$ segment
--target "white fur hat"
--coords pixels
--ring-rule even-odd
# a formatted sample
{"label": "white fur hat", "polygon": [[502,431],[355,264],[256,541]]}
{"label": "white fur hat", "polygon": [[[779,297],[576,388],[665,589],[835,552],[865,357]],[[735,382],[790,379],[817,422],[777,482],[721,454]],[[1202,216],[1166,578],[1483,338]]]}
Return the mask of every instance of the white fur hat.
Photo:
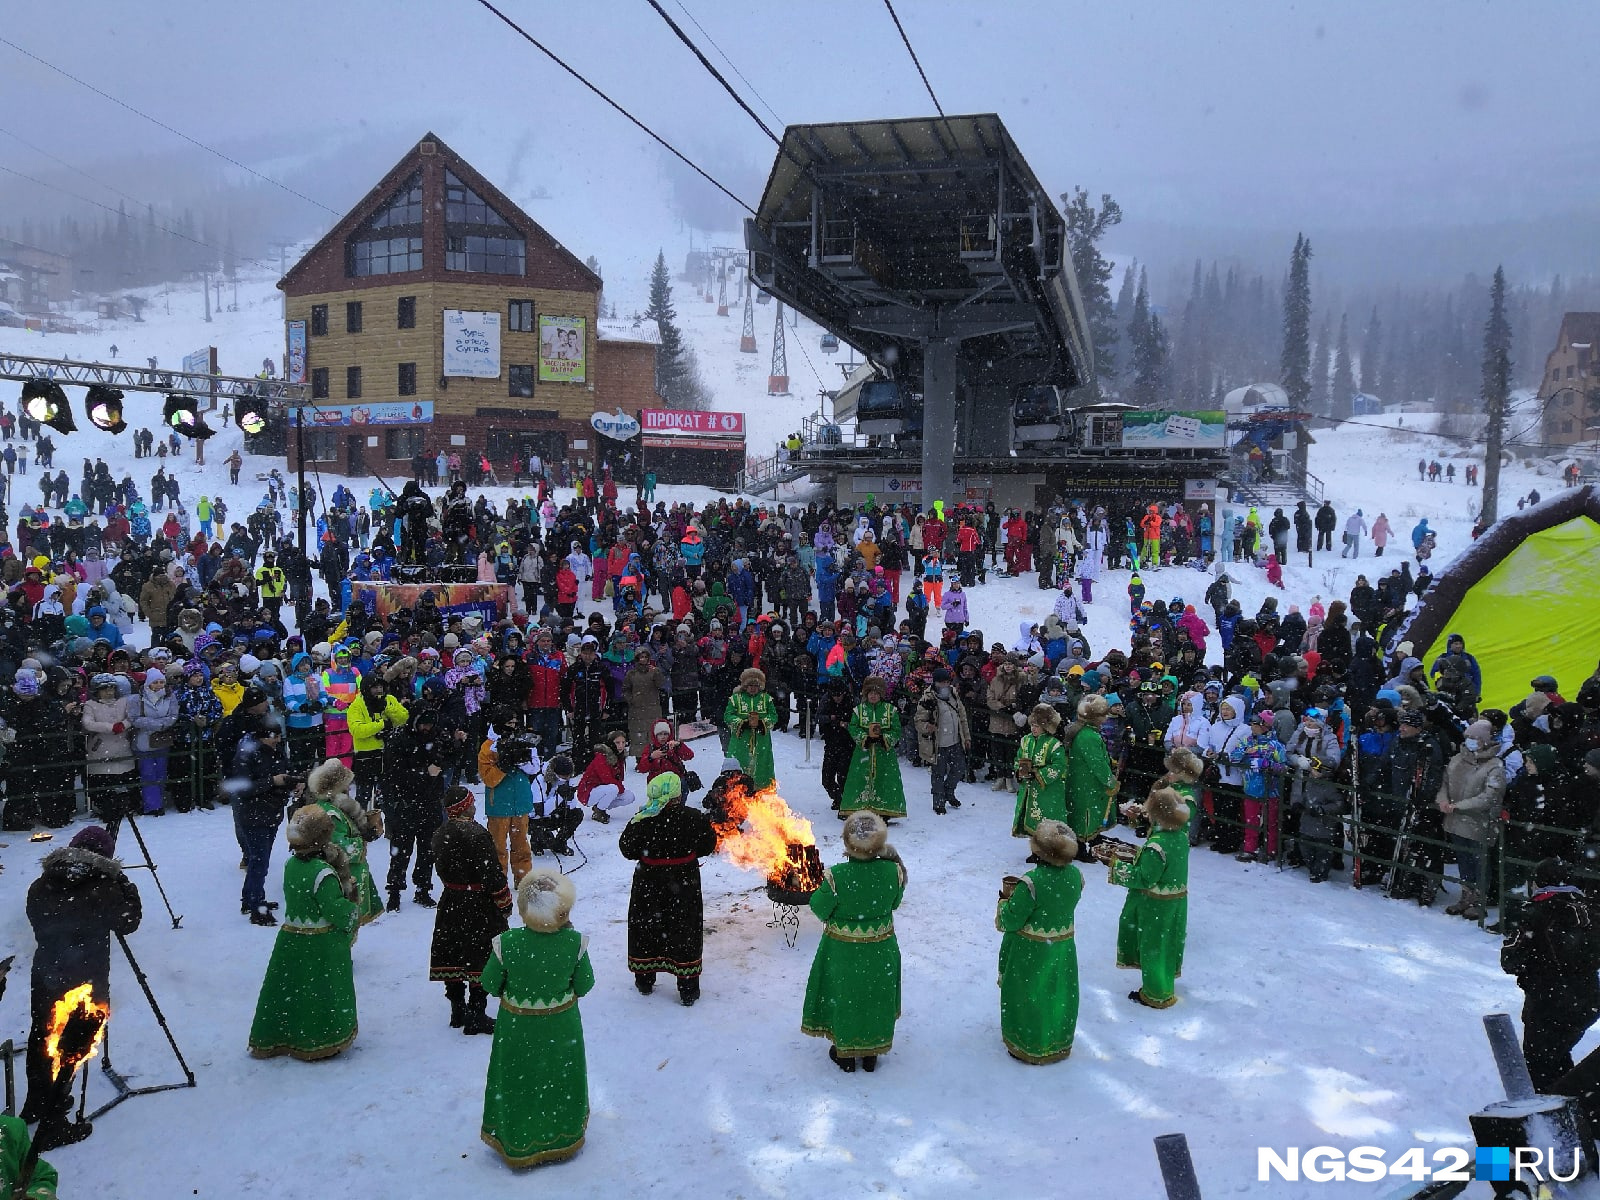
{"label": "white fur hat", "polygon": [[517,889],[518,910],[526,926],[539,932],[555,932],[566,924],[576,898],[576,890],[569,877],[553,868],[540,867],[532,870],[522,879]]}

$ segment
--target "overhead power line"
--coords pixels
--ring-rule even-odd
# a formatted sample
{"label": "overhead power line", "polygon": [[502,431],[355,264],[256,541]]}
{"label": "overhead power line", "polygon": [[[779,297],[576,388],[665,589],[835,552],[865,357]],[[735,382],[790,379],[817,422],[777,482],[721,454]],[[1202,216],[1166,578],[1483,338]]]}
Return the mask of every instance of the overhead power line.
{"label": "overhead power line", "polygon": [[781,139],[748,104],[665,10],[658,0],[646,0],[680,40],[696,57],[701,64],[722,86],[746,114],[750,116],[768,137],[776,144],[781,145]]}
{"label": "overhead power line", "polygon": [[539,41],[488,0],[478,0],[478,3],[558,66],[703,179],[750,214],[755,215],[756,210],[677,149],[611,97]]}
{"label": "overhead power line", "polygon": [[941,119],[945,119],[945,113],[936,96],[926,73],[893,6],[892,0],[884,0],[887,9],[904,44]]}
{"label": "overhead power line", "polygon": [[11,130],[0,127],[0,134],[4,134],[22,145],[51,160],[62,167],[131,202],[147,207],[151,207],[148,203],[76,167],[47,150],[33,143]]}
{"label": "overhead power line", "polygon": [[337,217],[342,215],[338,211],[255,169],[124,101],[81,78],[53,64],[6,38],[0,36],[0,43],[8,46],[32,60],[145,120],[265,182]]}
{"label": "overhead power line", "polygon": [[780,127],[786,124],[772,107],[699,21],[695,17],[681,0],[674,0],[687,18],[704,37],[728,65],[733,72],[756,98]]}

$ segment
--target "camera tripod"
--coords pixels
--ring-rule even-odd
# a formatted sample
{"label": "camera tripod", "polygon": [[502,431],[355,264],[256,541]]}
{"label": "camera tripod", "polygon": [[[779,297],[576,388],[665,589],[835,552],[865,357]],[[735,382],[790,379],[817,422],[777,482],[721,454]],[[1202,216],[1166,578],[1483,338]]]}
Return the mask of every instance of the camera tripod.
{"label": "camera tripod", "polygon": [[79,1121],[88,1120],[92,1122],[124,1101],[133,1097],[167,1091],[197,1087],[196,1077],[183,1055],[149,984],[148,979],[132,953],[125,936],[119,933],[115,936],[166,1039],[184,1075],[184,1081],[135,1087],[112,1065],[109,1021],[104,1032],[101,1050],[102,1069],[113,1085],[115,1095],[85,1117],[88,1071],[82,1072],[78,1116]]}
{"label": "camera tripod", "polygon": [[124,869],[148,869],[166,908],[174,930],[180,929],[182,916],[174,912],[162,885],[147,844],[142,836],[133,813],[126,813],[121,819],[108,822],[108,829],[114,840],[121,820],[125,820],[139,846],[144,858],[144,862],[124,863]]}

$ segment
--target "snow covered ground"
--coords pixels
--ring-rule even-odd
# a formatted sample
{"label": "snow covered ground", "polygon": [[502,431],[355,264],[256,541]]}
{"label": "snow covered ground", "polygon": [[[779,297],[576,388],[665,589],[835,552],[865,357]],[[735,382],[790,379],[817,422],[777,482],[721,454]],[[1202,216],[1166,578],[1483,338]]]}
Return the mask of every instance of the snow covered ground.
{"label": "snow covered ground", "polygon": [[[997,885],[1026,852],[1008,836],[1012,797],[967,786],[961,811],[934,818],[923,771],[909,772],[910,818],[894,834],[912,880],[898,924],[905,960],[905,1005],[894,1051],[875,1075],[842,1076],[798,1029],[800,1002],[819,926],[806,914],[798,947],[784,945],[757,877],[714,859],[706,864],[707,971],[700,1004],[684,1011],[670,994],[639,997],[624,968],[628,870],[615,849],[617,826],[584,825],[575,923],[589,935],[599,983],[584,1003],[593,1111],[587,1148],[573,1163],[543,1169],[528,1185],[579,1198],[633,1192],[734,1197],[1160,1195],[1151,1137],[1187,1132],[1207,1195],[1301,1195],[1292,1185],[1256,1184],[1256,1146],[1375,1145],[1389,1149],[1469,1142],[1466,1113],[1500,1094],[1478,1018],[1487,1011],[1517,1011],[1518,992],[1497,967],[1497,942],[1466,923],[1367,893],[1200,852],[1194,860],[1187,967],[1175,1009],[1154,1013],[1126,1000],[1132,979],[1112,966],[1121,893],[1093,869],[1077,921],[1083,1002],[1075,1055],[1056,1067],[1030,1068],[1008,1059],[999,1040],[993,914]],[[199,1081],[198,1089],[136,1099],[105,1116],[89,1142],[53,1153],[69,1195],[314,1197],[347,1180],[378,1196],[417,1197],[516,1187],[476,1136],[489,1041],[448,1030],[442,988],[425,980],[431,916],[410,906],[363,932],[354,956],[363,1030],[353,1050],[330,1063],[255,1062],[244,1052],[248,1025],[273,936],[236,915],[237,852],[226,810],[140,823],[184,927],[171,931],[147,872],[133,873],[146,898],[146,925],[131,941]],[[1437,438],[1353,425],[1320,436],[1311,461],[1340,511],[1388,512],[1403,547],[1418,515],[1439,530],[1438,567],[1467,544],[1470,490],[1415,480],[1418,454],[1443,457]],[[198,294],[173,293],[171,319],[154,304],[144,323],[76,337],[0,330],[5,349],[100,359],[113,340],[121,357],[176,365],[184,352],[215,342],[224,372],[248,373],[282,346],[275,295],[260,281],[240,291],[241,310],[202,324]],[[796,425],[813,386],[791,341],[794,400],[765,400],[770,308],[759,355],[737,355],[738,318],[678,301],[723,406],[750,413],[752,448]],[[7,835],[0,851],[0,947],[20,958],[0,1014],[0,1030],[21,1039],[28,1023],[25,965],[32,943],[20,901],[49,845]],[[125,963],[114,962],[112,1059],[140,1085],[180,1078]],[[839,858],[837,828],[819,784],[820,746],[777,739],[782,794],[815,823],[825,862]],[[975,626],[1009,643],[1021,619],[1042,619],[1054,598],[1027,579],[995,581],[970,593]],[[1357,572],[1378,564],[1327,559],[1287,567],[1284,604],[1346,596]],[[1127,644],[1122,574],[1107,573],[1086,630],[1096,653]],[[250,459],[241,488],[226,487],[217,468],[181,468],[185,497],[221,493],[241,515],[260,498]],[[132,469],[130,442],[87,429],[57,442],[70,476],[86,454]],[[1199,598],[1206,579],[1184,568],[1147,575],[1151,596]],[[1514,466],[1506,473],[1505,494],[1555,490],[1555,480]],[[1261,573],[1245,569],[1235,591],[1250,612],[1268,591]],[[231,426],[207,447],[214,465],[238,442]],[[709,780],[719,756],[704,742],[697,768]],[[91,1108],[109,1092],[97,1068],[90,1084]],[[1387,1187],[1346,1185],[1340,1194],[1380,1196]],[[141,486],[156,464],[138,462]]]}

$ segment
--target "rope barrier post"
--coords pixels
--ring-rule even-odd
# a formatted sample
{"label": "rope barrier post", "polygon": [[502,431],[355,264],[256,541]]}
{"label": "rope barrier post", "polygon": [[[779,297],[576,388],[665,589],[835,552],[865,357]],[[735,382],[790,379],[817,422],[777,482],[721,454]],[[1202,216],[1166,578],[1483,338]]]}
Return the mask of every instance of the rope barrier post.
{"label": "rope barrier post", "polygon": [[1537,1095],[1515,1027],[1509,1015],[1502,1013],[1491,1013],[1483,1017],[1484,1026],[1507,1099],[1514,1102],[1532,1099]]}
{"label": "rope barrier post", "polygon": [[1194,1166],[1185,1135],[1181,1134],[1169,1134],[1156,1137],[1154,1142],[1158,1163],[1163,1179],[1167,1200],[1203,1200]]}

